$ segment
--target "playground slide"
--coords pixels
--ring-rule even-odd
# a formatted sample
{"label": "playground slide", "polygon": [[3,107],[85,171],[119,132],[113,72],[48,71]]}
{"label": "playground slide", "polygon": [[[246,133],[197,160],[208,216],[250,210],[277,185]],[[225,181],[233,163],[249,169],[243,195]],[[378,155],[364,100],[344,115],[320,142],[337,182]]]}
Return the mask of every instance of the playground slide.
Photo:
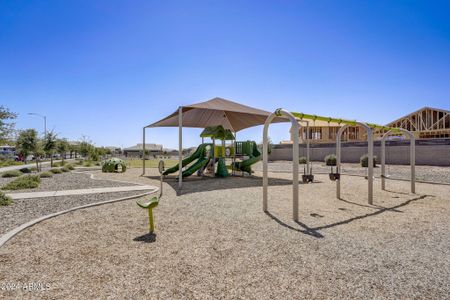
{"label": "playground slide", "polygon": [[210,160],[209,158],[205,157],[201,157],[191,166],[185,170],[183,171],[182,176],[183,178],[189,176],[193,174],[200,169],[205,167],[208,163]]}
{"label": "playground slide", "polygon": [[[212,145],[213,144],[206,143],[200,145],[193,154],[186,158],[182,160],[182,167],[184,167],[192,162],[197,159],[198,161],[191,166],[187,170],[183,171],[183,177],[191,175],[203,165],[198,166],[199,162],[201,162],[205,163],[204,160],[209,160],[209,159],[205,157],[206,148],[208,145]],[[163,172],[163,175],[167,175],[178,171],[179,169],[179,164],[176,164],[176,165],[168,169]],[[186,171],[186,176],[185,174]]]}
{"label": "playground slide", "polygon": [[251,174],[252,172],[251,165],[255,164],[257,162],[261,159],[261,154],[259,151],[255,142],[252,142],[250,147],[245,147],[244,150],[243,148],[245,156],[246,155],[250,157],[246,160],[239,162],[235,162],[235,169],[239,171],[243,171],[248,173]]}

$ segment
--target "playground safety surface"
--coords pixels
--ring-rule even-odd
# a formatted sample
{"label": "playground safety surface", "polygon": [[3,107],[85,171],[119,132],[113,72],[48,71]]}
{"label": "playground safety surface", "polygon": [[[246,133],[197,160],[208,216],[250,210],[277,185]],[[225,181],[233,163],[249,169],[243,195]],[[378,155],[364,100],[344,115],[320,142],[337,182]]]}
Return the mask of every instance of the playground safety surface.
{"label": "playground safety surface", "polygon": [[[450,209],[450,187],[417,183],[417,194],[408,194],[409,182],[389,181],[387,186],[390,191],[380,191],[379,180],[375,181],[374,205],[367,205],[367,181],[362,177],[344,176],[342,180],[342,200],[335,199],[335,183],[329,181],[327,175],[316,175],[317,183],[300,185],[300,223],[293,222],[290,173],[270,173],[269,202],[269,215],[262,212],[261,177],[234,177],[230,178],[186,179],[181,192],[175,190],[177,182],[170,177],[164,185],[164,195],[155,211],[156,236],[146,234],[148,220],[146,214],[131,200],[78,211],[43,222],[19,234],[0,249],[0,282],[45,282],[49,288],[43,292],[9,291],[0,290],[0,297],[85,299],[92,298],[172,299],[187,298],[223,299],[240,298],[264,299],[273,298],[447,298],[450,293],[450,233],[448,229]],[[124,174],[96,174],[97,178],[122,180],[158,186],[157,169],[147,169],[148,177],[139,177],[141,169],[130,169]]]}

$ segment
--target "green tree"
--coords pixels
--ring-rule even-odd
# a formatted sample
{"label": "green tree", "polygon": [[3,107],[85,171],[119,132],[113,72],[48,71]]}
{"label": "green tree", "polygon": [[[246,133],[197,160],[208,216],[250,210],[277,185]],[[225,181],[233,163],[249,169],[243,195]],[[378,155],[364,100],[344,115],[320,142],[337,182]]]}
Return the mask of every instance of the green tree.
{"label": "green tree", "polygon": [[55,152],[57,144],[57,136],[53,131],[49,131],[44,137],[42,148],[46,155],[49,155],[51,159],[51,167],[53,167],[53,155]]}
{"label": "green tree", "polygon": [[86,157],[92,152],[92,148],[96,148],[92,145],[92,143],[87,137],[83,136],[80,141],[79,146],[79,154],[80,152],[81,156]]}
{"label": "green tree", "polygon": [[40,162],[41,156],[42,158],[45,154],[45,152],[43,149],[43,144],[41,140],[40,142],[38,138],[37,143],[35,148],[32,152],[35,158],[36,166],[37,171],[41,171]]}
{"label": "green tree", "polygon": [[69,149],[69,144],[67,140],[65,139],[59,139],[56,147],[57,151],[61,156],[62,161],[62,165],[64,165],[64,161],[65,157],[66,154]]}
{"label": "green tree", "polygon": [[38,136],[37,131],[33,129],[26,129],[28,130],[23,130],[19,132],[19,135],[16,142],[16,148],[20,154],[24,156],[25,163],[26,162],[26,158],[31,154],[33,154],[37,153],[39,149]]}
{"label": "green tree", "polygon": [[17,114],[10,111],[8,110],[10,109],[3,107],[5,106],[0,106],[0,143],[4,143],[7,142],[10,137],[11,134],[14,130],[15,123],[13,122],[7,122],[8,120],[12,120],[16,119],[17,115]]}
{"label": "green tree", "polygon": [[70,143],[69,142],[69,146],[70,158],[73,158],[74,155],[76,159],[77,154],[79,150],[79,146],[78,144]]}

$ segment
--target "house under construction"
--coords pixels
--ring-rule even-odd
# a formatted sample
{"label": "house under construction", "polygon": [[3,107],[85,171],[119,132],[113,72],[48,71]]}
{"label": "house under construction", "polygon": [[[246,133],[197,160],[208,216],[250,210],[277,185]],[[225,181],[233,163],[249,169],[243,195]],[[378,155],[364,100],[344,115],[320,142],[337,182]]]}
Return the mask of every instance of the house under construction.
{"label": "house under construction", "polygon": [[[385,125],[390,127],[403,128],[414,133],[417,139],[446,138],[450,138],[450,111],[425,107]],[[336,140],[336,135],[342,124],[317,120],[309,122],[309,139],[315,143],[334,143]],[[343,141],[354,142],[366,141],[367,137],[365,129],[360,126],[351,126],[343,133]],[[306,124],[302,124],[299,133],[299,143],[305,143],[307,139],[307,128]],[[381,136],[380,131],[373,134]],[[292,140],[292,136],[290,141],[286,143],[290,143]]]}

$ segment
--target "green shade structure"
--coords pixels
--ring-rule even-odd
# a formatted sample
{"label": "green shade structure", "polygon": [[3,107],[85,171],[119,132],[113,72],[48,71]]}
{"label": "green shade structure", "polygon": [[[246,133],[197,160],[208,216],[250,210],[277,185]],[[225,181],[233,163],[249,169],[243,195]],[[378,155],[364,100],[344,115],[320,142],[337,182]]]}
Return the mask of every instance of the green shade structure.
{"label": "green shade structure", "polygon": [[214,126],[206,127],[202,132],[199,137],[205,138],[205,137],[217,139],[222,140],[233,140],[236,138],[235,137],[231,130],[227,129],[224,129],[224,127],[220,125],[218,126]]}

